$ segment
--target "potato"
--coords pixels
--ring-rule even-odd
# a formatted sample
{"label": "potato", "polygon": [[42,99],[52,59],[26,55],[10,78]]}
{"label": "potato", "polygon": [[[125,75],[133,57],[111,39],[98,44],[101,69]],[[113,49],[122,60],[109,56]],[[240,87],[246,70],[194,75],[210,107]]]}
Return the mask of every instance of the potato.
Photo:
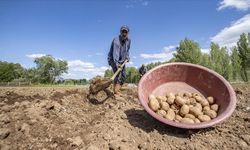
{"label": "potato", "polygon": [[210,105],[213,104],[214,104],[214,98],[212,96],[208,96],[210,97],[207,97],[207,101],[208,101]]}
{"label": "potato", "polygon": [[204,111],[204,114],[209,116],[209,117],[213,119],[214,118],[218,115],[217,114],[214,110],[206,110],[208,111]]}
{"label": "potato", "polygon": [[192,94],[187,92],[183,94],[185,95],[183,96],[190,98],[192,97]]}
{"label": "potato", "polygon": [[193,97],[195,98],[197,102],[200,102],[204,99],[199,95]]}
{"label": "potato", "polygon": [[189,105],[191,103],[189,98],[185,97],[184,96],[185,102],[186,100],[185,104]]}
{"label": "potato", "polygon": [[150,94],[148,99],[150,100],[151,99],[156,99],[156,97],[152,94]]}
{"label": "potato", "polygon": [[212,111],[213,110],[216,112],[218,112],[219,107],[218,104],[214,104],[210,106]]}
{"label": "potato", "polygon": [[193,98],[195,98],[195,96],[201,96],[197,93],[191,93]]}
{"label": "potato", "polygon": [[193,119],[194,121],[195,117],[195,116],[191,114],[187,114],[183,117]]}
{"label": "potato", "polygon": [[200,115],[199,114],[198,119],[202,122],[210,121],[212,119],[207,115]]}
{"label": "potato", "polygon": [[186,116],[184,115],[189,113],[189,106],[184,104],[184,106],[183,104],[180,110],[180,114],[183,116]]}
{"label": "potato", "polygon": [[190,123],[188,124],[204,122],[208,121],[217,117],[217,113],[219,108],[219,105],[215,103],[215,99],[211,96],[204,98],[201,94],[197,93],[190,93],[186,92],[180,93],[180,92],[175,94],[171,93],[167,93],[166,96],[156,96],[152,94],[149,95],[149,100],[148,104],[150,108],[160,116],[172,121],[184,123]]}
{"label": "potato", "polygon": [[203,109],[203,111],[211,110],[210,109],[210,107],[209,106],[205,106]]}
{"label": "potato", "polygon": [[193,124],[194,122],[195,121],[189,118],[182,118],[180,122],[182,123]]}
{"label": "potato", "polygon": [[183,98],[179,96],[177,96],[175,100],[175,103],[180,106],[184,105],[186,102],[187,101]]}
{"label": "potato", "polygon": [[182,117],[179,115],[175,115],[175,120],[180,121],[181,121]]}
{"label": "potato", "polygon": [[205,99],[202,99],[200,102],[200,103],[203,107],[208,106],[209,106],[209,102]]}
{"label": "potato", "polygon": [[162,102],[161,104],[160,102],[161,109],[167,111],[170,107],[168,103],[166,102]]}
{"label": "potato", "polygon": [[157,110],[157,112],[156,113],[161,116],[163,117],[167,114],[165,110]]}
{"label": "potato", "polygon": [[170,108],[167,112],[167,115],[166,113],[165,118],[170,120],[174,120],[175,116],[175,112],[171,109]]}
{"label": "potato", "polygon": [[201,112],[202,110],[202,105],[200,103],[196,103],[192,106],[197,107]]}
{"label": "potato", "polygon": [[190,104],[192,104],[192,105],[196,103],[196,102],[195,98],[190,98],[189,101],[190,99]]}
{"label": "potato", "polygon": [[200,120],[196,118],[194,120],[195,123],[200,123]]}
{"label": "potato", "polygon": [[196,106],[198,108],[202,111],[202,105],[199,103],[197,103]]}
{"label": "potato", "polygon": [[167,99],[167,103],[171,105],[172,104],[174,103],[175,98],[171,97],[168,97]]}
{"label": "potato", "polygon": [[149,99],[149,106],[153,111],[157,111],[160,107],[160,105],[158,101],[155,97],[149,97],[152,99]]}
{"label": "potato", "polygon": [[175,98],[175,95],[173,93],[169,93],[165,96],[168,98]]}
{"label": "potato", "polygon": [[162,102],[166,102],[167,98],[164,96],[157,96],[156,98],[159,102],[160,104]]}
{"label": "potato", "polygon": [[177,104],[173,104],[169,107],[176,113],[179,113],[180,109],[180,106],[176,105]]}
{"label": "potato", "polygon": [[175,97],[179,96],[182,97],[184,96],[184,93],[177,93],[176,92]]}
{"label": "potato", "polygon": [[189,110],[190,114],[192,114],[197,117],[198,116],[202,114],[201,110],[199,108],[195,107],[190,107]]}

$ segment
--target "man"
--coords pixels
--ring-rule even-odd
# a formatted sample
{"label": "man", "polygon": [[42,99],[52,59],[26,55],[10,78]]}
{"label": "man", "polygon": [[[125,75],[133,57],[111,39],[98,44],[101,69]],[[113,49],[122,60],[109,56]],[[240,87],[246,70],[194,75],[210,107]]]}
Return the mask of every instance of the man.
{"label": "man", "polygon": [[140,78],[147,72],[147,69],[145,65],[143,63],[142,66],[139,68]]}
{"label": "man", "polygon": [[[122,26],[120,29],[120,35],[117,37],[113,39],[110,50],[108,56],[108,62],[110,66],[111,66],[114,73],[116,72],[118,68],[120,68],[122,63],[127,59],[129,62],[129,52],[131,41],[128,37],[129,29],[127,26]],[[114,83],[113,88],[115,96],[121,96],[120,90],[122,86],[126,79],[126,74],[125,65],[122,69],[122,71],[118,74],[114,80]]]}

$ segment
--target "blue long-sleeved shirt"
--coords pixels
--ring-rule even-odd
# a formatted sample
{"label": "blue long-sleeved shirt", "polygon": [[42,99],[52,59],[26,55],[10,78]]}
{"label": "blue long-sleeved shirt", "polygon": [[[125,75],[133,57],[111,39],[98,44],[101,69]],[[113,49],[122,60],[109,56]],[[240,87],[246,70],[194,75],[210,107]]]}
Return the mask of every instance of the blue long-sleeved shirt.
{"label": "blue long-sleeved shirt", "polygon": [[122,41],[120,36],[115,38],[114,38],[112,42],[108,56],[108,60],[109,62],[112,61],[116,64],[122,64],[125,60],[126,59],[130,60],[129,59],[129,52],[131,41],[130,39],[126,39],[125,41]]}

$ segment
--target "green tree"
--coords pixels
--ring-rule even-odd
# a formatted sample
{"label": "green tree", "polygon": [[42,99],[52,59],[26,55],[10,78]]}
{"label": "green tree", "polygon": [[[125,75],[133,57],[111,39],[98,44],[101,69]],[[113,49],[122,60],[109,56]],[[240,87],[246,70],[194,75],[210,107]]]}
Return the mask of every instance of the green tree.
{"label": "green tree", "polygon": [[38,70],[37,69],[33,67],[34,68],[25,69],[25,73],[24,78],[28,81],[34,83],[38,83],[40,79],[40,75],[38,74]]}
{"label": "green tree", "polygon": [[66,61],[58,59],[59,60],[57,60],[50,55],[45,55],[47,56],[40,57],[35,59],[34,62],[36,63],[37,69],[36,67],[37,71],[36,73],[39,75],[39,81],[42,83],[53,83],[56,79],[57,78],[64,73],[67,73],[68,68],[67,63]]}
{"label": "green tree", "polygon": [[175,57],[177,62],[186,62],[190,63],[199,64],[201,63],[201,60],[202,54],[198,43],[194,41],[187,38],[186,37],[183,41],[182,39],[179,45],[176,49],[176,54],[174,54],[174,58]]}
{"label": "green tree", "polygon": [[137,83],[139,80],[139,73],[135,67],[127,67],[126,70],[126,78],[127,76],[126,81],[128,83]]}
{"label": "green tree", "polygon": [[84,85],[88,83],[88,80],[86,79],[80,79],[79,82],[81,85]]}
{"label": "green tree", "polygon": [[149,70],[153,68],[162,64],[168,63],[166,62],[153,62],[155,63],[150,63],[146,65],[147,70]]}
{"label": "green tree", "polygon": [[[138,83],[139,79],[139,73],[135,67],[127,67],[126,70],[126,82],[129,83]],[[113,73],[114,72],[110,69],[107,69],[104,74],[104,77],[112,77]]]}
{"label": "green tree", "polygon": [[227,47],[223,47],[221,48],[222,62],[222,75],[225,79],[229,80],[232,70],[230,62],[230,56],[226,48]]}
{"label": "green tree", "polygon": [[241,75],[242,79],[246,82],[248,81],[248,75],[247,70],[250,66],[250,34],[249,32],[247,36],[244,32],[243,34],[240,35],[240,38],[238,42],[237,43],[237,47],[239,55],[239,56],[241,59]]}
{"label": "green tree", "polygon": [[231,73],[230,57],[227,51],[226,47],[219,48],[221,47],[217,44],[213,43],[212,42],[210,47],[211,49],[210,53],[211,69],[212,69],[223,76],[224,78],[228,80]]}
{"label": "green tree", "polygon": [[206,53],[202,54],[202,56],[201,63],[199,63],[203,66],[208,67],[206,68],[211,68],[211,66],[210,55]]}
{"label": "green tree", "polygon": [[237,47],[234,47],[232,50],[231,57],[232,71],[232,76],[233,80],[236,80],[239,73],[240,73],[241,67],[241,57],[240,59],[239,54],[237,50]]}
{"label": "green tree", "polygon": [[114,72],[110,69],[107,69],[104,74],[104,77],[112,77],[113,73]]}
{"label": "green tree", "polygon": [[3,82],[9,82],[15,79],[18,79],[22,77],[24,73],[24,68],[18,63],[12,63],[4,62],[0,61],[0,81]]}

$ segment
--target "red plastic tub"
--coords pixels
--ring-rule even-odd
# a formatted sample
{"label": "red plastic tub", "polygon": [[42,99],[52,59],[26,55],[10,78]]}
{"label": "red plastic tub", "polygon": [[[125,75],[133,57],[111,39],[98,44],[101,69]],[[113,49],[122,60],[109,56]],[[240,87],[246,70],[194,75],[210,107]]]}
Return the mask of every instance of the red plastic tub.
{"label": "red plastic tub", "polygon": [[[206,128],[214,125],[221,122],[230,116],[233,112],[236,106],[236,98],[235,93],[232,87],[222,76],[215,72],[209,69],[202,66],[188,63],[169,63],[167,64],[161,65],[154,68],[147,72],[141,79],[138,86],[138,93],[140,102],[144,108],[151,116],[165,124],[180,128],[193,129]],[[216,103],[219,104],[219,109],[218,116],[210,121],[194,124],[187,124],[179,123],[172,121],[166,119],[159,116],[153,111],[148,107],[148,97],[151,93],[157,96],[164,95],[170,92],[174,93],[181,92],[193,92],[202,94],[205,97],[212,96],[216,99]]]}

